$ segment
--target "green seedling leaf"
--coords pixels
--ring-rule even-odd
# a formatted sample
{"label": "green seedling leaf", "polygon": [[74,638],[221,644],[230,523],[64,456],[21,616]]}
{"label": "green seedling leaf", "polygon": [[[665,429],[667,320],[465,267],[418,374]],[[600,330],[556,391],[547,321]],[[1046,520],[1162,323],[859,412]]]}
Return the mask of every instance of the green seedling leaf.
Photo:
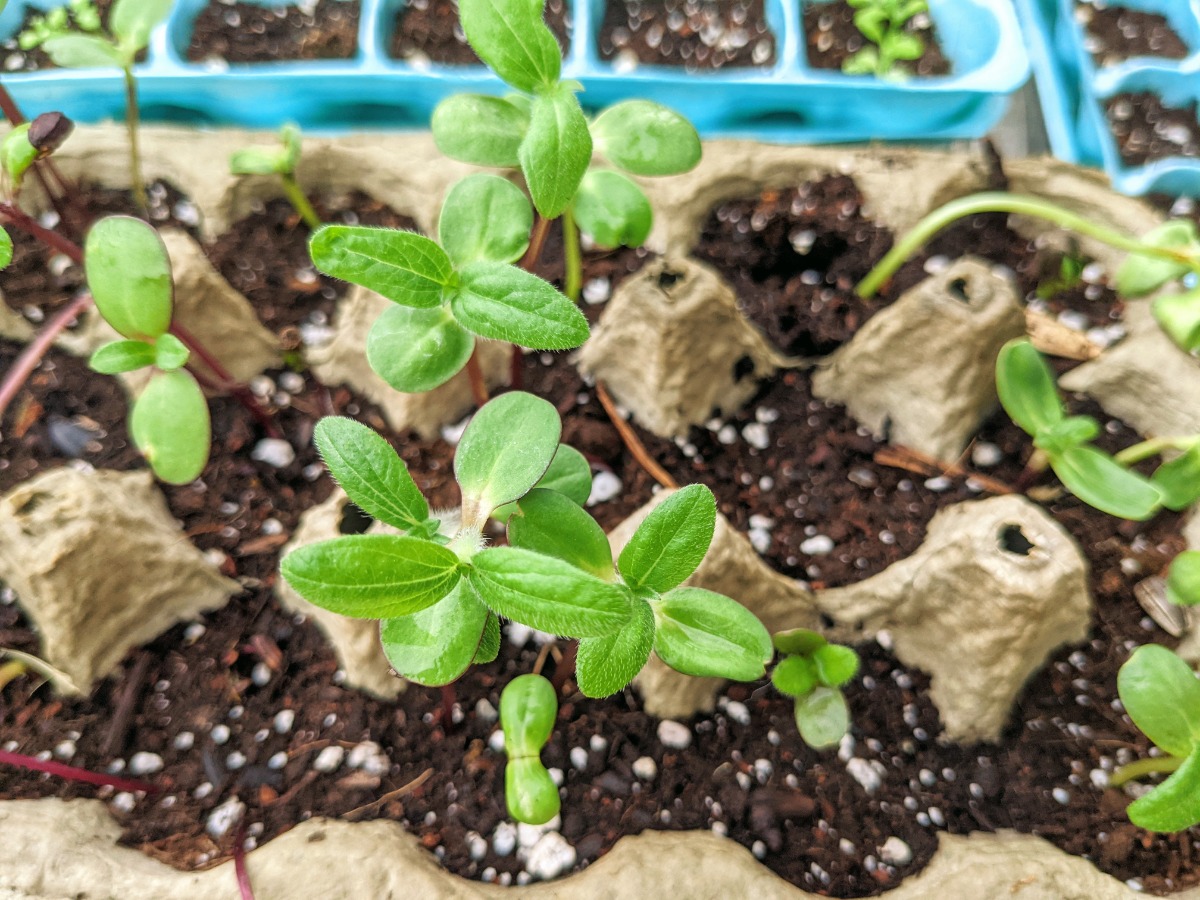
{"label": "green seedling leaf", "polygon": [[163,371],[173,371],[186,365],[190,356],[190,351],[178,338],[168,333],[159,336],[154,345],[155,354],[154,365]]}
{"label": "green seedling leaf", "polygon": [[592,141],[587,122],[575,94],[563,86],[534,99],[528,130],[517,152],[535,208],[546,218],[556,218],[565,211],[578,189],[592,156]]}
{"label": "green seedling leaf", "polygon": [[499,0],[459,0],[460,19],[467,40],[483,62],[511,87],[529,93],[536,93],[551,87],[557,82],[561,69],[561,51],[555,37],[543,21],[540,9],[534,9],[532,4]]}
{"label": "green seedling leaf", "polygon": [[380,638],[384,652],[393,668],[402,676],[421,685],[432,687],[448,684],[458,679],[470,666],[478,653],[488,617],[490,613],[463,581],[459,582],[446,597],[424,610],[408,616],[386,619],[381,622]]}
{"label": "green seedling leaf", "polygon": [[1093,418],[1085,416],[1070,416],[1048,427],[1036,435],[1034,445],[1049,454],[1060,453],[1068,449],[1094,440],[1100,433],[1099,423]]}
{"label": "green seedling leaf", "polygon": [[661,176],[678,174],[689,171],[700,161],[702,151],[698,133],[685,117],[668,108],[647,100],[628,100],[613,105],[602,112],[591,125],[591,132],[599,151],[613,164],[630,173],[643,176]]}
{"label": "green seedling leaf", "polygon": [[367,357],[372,369],[392,387],[406,393],[419,393],[431,390],[449,381],[466,365],[475,347],[475,338],[458,324],[451,313],[442,306],[418,309],[402,306],[394,306],[385,309],[373,325],[367,339]]}
{"label": "green seedling leaf", "polygon": [[107,323],[124,337],[137,340],[153,341],[170,329],[173,303],[173,288],[170,263],[166,247],[153,227],[139,219],[127,216],[112,216],[99,220],[88,233],[85,246],[85,269],[88,286],[92,293],[98,310]]}
{"label": "green seedling leaf", "polygon": [[1167,833],[1181,831],[1200,822],[1200,750],[1193,750],[1180,767],[1163,782],[1148,793],[1131,803],[1127,810],[1130,820],[1136,825],[1151,831]]}
{"label": "green seedling leaf", "polygon": [[773,645],[781,653],[785,654],[810,656],[814,651],[828,643],[825,637],[815,631],[800,628],[776,633],[773,637]]}
{"label": "green seedling leaf", "polygon": [[925,41],[916,33],[898,32],[890,36],[886,43],[886,48],[890,57],[895,60],[916,60],[921,58],[925,51]]}
{"label": "green seedling leaf", "polygon": [[655,620],[652,608],[643,599],[633,599],[630,619],[619,631],[604,637],[584,638],[579,641],[576,665],[576,680],[581,691],[588,697],[597,698],[607,697],[621,690],[630,683],[646,664],[654,644]]}
{"label": "green seedling leaf", "polygon": [[476,174],[462,179],[453,186],[443,204],[439,220],[439,242],[455,265],[460,266],[479,261],[509,263],[519,259],[528,247],[533,220],[532,208],[525,194],[511,182],[496,175]]}
{"label": "green seedling leaf", "polygon": [[880,59],[877,50],[874,46],[868,46],[863,48],[844,60],[842,64],[842,73],[849,75],[876,75],[880,68]]}
{"label": "green seedling leaf", "polygon": [[657,625],[654,648],[659,657],[671,668],[688,675],[717,677],[750,682],[762,677],[773,654],[770,635],[756,617],[740,604],[725,596],[701,588],[677,588],[652,601]]}
{"label": "green seedling leaf", "polygon": [[315,266],[326,274],[368,288],[401,305],[417,308],[430,308],[441,305],[443,289],[453,283],[454,273],[450,259],[435,242],[421,235],[401,230],[353,226],[334,225],[321,228],[310,239],[310,253]]}
{"label": "green seedling leaf", "polygon": [[[1115,278],[1115,286],[1119,295],[1126,298],[1135,298],[1151,293],[1169,282],[1181,277],[1189,271],[1189,266],[1183,261],[1178,262],[1132,253],[1127,256],[1118,269]],[[1183,219],[1172,219],[1147,232],[1142,238],[1142,242],[1150,246],[1181,251],[1193,254],[1200,252],[1200,237],[1194,222]]]}
{"label": "green seedling leaf", "polygon": [[484,665],[496,660],[499,652],[501,639],[499,620],[495,614],[489,612],[473,664]]}
{"label": "green seedling leaf", "polygon": [[858,671],[859,663],[858,655],[852,648],[835,644],[827,644],[813,651],[812,658],[819,681],[827,687],[840,687],[851,680]]}
{"label": "green seedling leaf", "polygon": [[1200,347],[1200,287],[1184,293],[1161,296],[1153,300],[1152,309],[1153,315],[1165,333],[1180,347],[1190,352]]}
{"label": "green seedling leaf", "polygon": [[1162,646],[1152,644],[1138,647],[1118,672],[1118,694],[1133,723],[1159,748],[1172,756],[1188,756],[1200,742],[1200,685],[1189,665],[1174,653]]}
{"label": "green seedling leaf", "polygon": [[109,29],[122,46],[130,51],[131,57],[148,45],[150,34],[157,25],[166,20],[175,0],[116,0],[109,17]]}
{"label": "green seedling leaf", "polygon": [[639,187],[626,177],[614,171],[592,169],[585,174],[571,205],[574,216],[581,230],[591,236],[596,244],[604,248],[614,248],[619,246],[638,247],[644,243],[652,228],[653,214],[649,201]]}
{"label": "green seedling leaf", "polygon": [[786,695],[798,698],[806,696],[818,685],[817,670],[812,660],[804,656],[785,656],[776,666],[772,672],[771,679],[777,690]]}
{"label": "green seedling leaf", "polygon": [[461,577],[459,559],[451,550],[430,541],[409,536],[364,534],[347,536],[302,546],[289,553],[282,561],[281,572],[292,588],[304,598],[325,609],[353,618],[392,618],[411,615],[432,606],[450,593]]}
{"label": "green seedling leaf", "polygon": [[802,738],[811,748],[819,750],[837,746],[849,729],[850,722],[849,711],[842,692],[835,688],[818,686],[809,694],[795,702],[795,719]]}
{"label": "green seedling leaf", "polygon": [[47,39],[41,46],[56,65],[65,68],[95,68],[109,67],[124,68],[126,64],[126,56],[112,42],[97,36],[81,34],[65,34]]}
{"label": "green seedling leaf", "polygon": [[183,370],[155,374],[134,403],[129,420],[129,430],[134,442],[160,480],[172,484],[186,484],[198,477],[207,463],[211,439],[211,428],[208,406],[202,391],[192,375]]}
{"label": "green seedling leaf", "polygon": [[14,250],[13,243],[11,237],[6,230],[0,227],[0,270],[7,268],[12,261]]}
{"label": "green seedling leaf", "polygon": [[474,556],[468,574],[470,583],[483,601],[496,613],[530,627],[556,634],[574,637],[600,637],[618,631],[630,618],[630,598],[622,587],[601,580],[557,559],[514,547],[495,547],[483,550]]}
{"label": "green seedling leaf", "polygon": [[1174,459],[1162,463],[1154,473],[1151,480],[1163,495],[1162,503],[1166,508],[1176,511],[1183,510],[1200,498],[1200,444],[1195,444]]}
{"label": "green seedling leaf", "polygon": [[1007,342],[999,353],[996,366],[997,391],[1002,405],[1014,423],[1034,437],[1063,420],[1066,414],[1057,390],[1051,370],[1041,355],[1025,337]]}
{"label": "green seedling leaf", "polygon": [[1184,606],[1193,606],[1200,605],[1200,551],[1184,551],[1176,556],[1169,568],[1166,585],[1168,599],[1173,603]]}
{"label": "green seedling leaf", "polygon": [[476,413],[462,435],[454,458],[454,470],[463,495],[464,525],[481,527],[485,518],[496,508],[523,497],[544,475],[557,451],[561,425],[557,410],[547,401],[524,392],[511,392],[492,399]]}
{"label": "green seedling leaf", "polygon": [[648,588],[661,594],[678,586],[695,571],[707,552],[715,530],[716,504],[712,491],[702,485],[691,485],[677,491],[652,511],[637,529],[619,556],[618,567],[626,582],[633,588]]}
{"label": "green seedling leaf", "polygon": [[251,147],[235,151],[230,158],[230,166],[231,174],[243,176],[250,175],[274,175],[283,174],[289,171],[286,167],[286,154],[282,148],[271,148]]}
{"label": "green seedling leaf", "polygon": [[405,464],[390,444],[372,429],[352,419],[341,417],[326,417],[319,421],[314,431],[314,442],[331,474],[353,502],[370,516],[402,530],[406,530],[422,525],[429,517],[428,504],[413,480]]}
{"label": "green seedling leaf", "polygon": [[1111,515],[1137,521],[1149,519],[1159,510],[1163,495],[1148,479],[1124,467],[1107,454],[1091,446],[1084,445],[1068,448],[1060,454],[1050,456],[1050,466],[1067,489],[1085,503]]}
{"label": "green seedling leaf", "polygon": [[518,150],[529,126],[529,111],[505,99],[485,95],[469,94],[455,94],[440,102],[432,114],[431,128],[436,145],[441,152],[450,158],[475,165],[514,169],[520,165]]}
{"label": "green seedling leaf", "polygon": [[557,695],[551,683],[540,675],[526,674],[513,678],[501,693],[499,714],[505,740],[505,750],[511,760],[529,756],[537,757],[551,735],[557,715]]}
{"label": "green seedling leaf", "polygon": [[[579,506],[584,506],[591,492],[592,482],[590,464],[580,452],[568,445],[560,443],[548,469],[534,487],[554,491],[566,496]],[[502,506],[493,511],[492,516],[499,521],[506,522],[517,510],[516,504],[510,503]]]}
{"label": "green seedling leaf", "polygon": [[[25,174],[39,156],[39,151],[31,143],[29,139],[30,123],[24,123],[13,128],[5,137],[0,149],[4,170],[11,180],[15,189],[19,188]],[[11,259],[11,239],[10,242],[10,261]]]}
{"label": "green seedling leaf", "polygon": [[614,572],[610,546],[603,530],[585,510],[565,495],[549,490],[535,488],[517,502],[518,511],[508,520],[508,536],[510,545],[526,549],[565,561],[604,580],[613,580]]}
{"label": "green seedling leaf", "polygon": [[558,789],[545,766],[536,758],[510,759],[506,769],[505,776],[506,806],[511,817],[516,821],[532,825],[544,825],[560,813],[561,805]]}
{"label": "green seedling leaf", "polygon": [[156,354],[155,347],[142,341],[128,340],[112,341],[98,348],[89,359],[89,367],[102,374],[110,375],[137,370],[155,364]]}
{"label": "green seedling leaf", "polygon": [[576,305],[547,282],[514,266],[491,262],[476,262],[461,269],[459,287],[450,296],[450,308],[461,325],[481,337],[505,341],[538,350],[565,350],[580,346],[589,336],[587,321]]}

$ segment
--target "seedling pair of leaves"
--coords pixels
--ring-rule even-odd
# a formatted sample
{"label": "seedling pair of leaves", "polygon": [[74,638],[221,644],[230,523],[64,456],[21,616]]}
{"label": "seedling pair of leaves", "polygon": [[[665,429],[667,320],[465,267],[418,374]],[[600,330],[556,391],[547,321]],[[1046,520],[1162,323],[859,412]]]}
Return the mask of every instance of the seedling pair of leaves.
{"label": "seedling pair of leaves", "polygon": [[465,93],[445,99],[433,112],[431,127],[436,144],[449,157],[477,165],[521,169],[537,212],[549,220],[566,213],[602,247],[639,246],[649,233],[652,221],[651,205],[639,187],[619,171],[589,168],[594,152],[600,152],[614,167],[632,175],[659,176],[687,172],[699,161],[701,150],[697,132],[685,118],[663,106],[642,99],[615,104],[589,123],[576,95],[583,88],[576,81],[562,81],[560,47],[543,20],[543,3],[529,0],[463,0],[458,4],[465,35],[478,56],[516,93],[503,97]]}
{"label": "seedling pair of leaves", "polygon": [[855,26],[869,43],[844,61],[842,67],[844,73],[854,75],[873,75],[880,78],[900,79],[909,74],[897,66],[897,62],[919,60],[926,50],[926,43],[920,35],[906,29],[907,24],[916,16],[928,11],[927,0],[848,0],[849,4],[857,10],[852,18]]}
{"label": "seedling pair of leaves", "polygon": [[170,331],[173,311],[173,283],[168,253],[156,231],[143,220],[118,215],[100,220],[90,230],[85,245],[85,277],[101,317],[123,337],[98,348],[88,362],[93,370],[109,375],[144,369],[152,370],[148,381],[134,402],[128,425],[131,436],[158,478],[169,483],[184,484],[198,477],[208,459],[211,434],[209,410],[199,384],[185,368],[190,352]]}
{"label": "seedling pair of leaves", "polygon": [[475,174],[459,181],[447,195],[440,214],[438,241],[407,231],[332,225],[315,233],[310,243],[311,258],[321,271],[372,290],[395,302],[377,319],[367,339],[367,355],[372,368],[391,386],[403,392],[425,392],[445,383],[466,365],[479,338],[507,341],[536,350],[561,350],[579,347],[589,335],[586,319],[574,304],[549,283],[511,264],[528,246],[533,214],[527,196],[512,183],[494,175]]}
{"label": "seedling pair of leaves", "polygon": [[1130,520],[1146,520],[1163,507],[1181,511],[1200,497],[1200,447],[1195,446],[1174,459],[1163,463],[1149,479],[1130,469],[1091,443],[1100,433],[1099,422],[1088,416],[1068,416],[1048,364],[1027,339],[1012,340],[1002,348],[997,361],[996,376],[999,399],[1012,421],[1033,437],[1035,447],[1044,453],[1049,465],[1067,490],[1086,503],[1106,513]]}
{"label": "seedling pair of leaves", "polygon": [[9,198],[14,200],[20,192],[26,172],[39,160],[48,156],[62,144],[73,131],[74,125],[70,119],[58,112],[43,113],[32,121],[14,126],[0,143],[0,162],[7,180]]}
{"label": "seedling pair of leaves", "polygon": [[841,687],[853,678],[859,667],[859,658],[852,648],[830,643],[819,633],[804,628],[774,634],[773,645],[783,656],[772,672],[771,679],[777,690],[795,699],[795,719],[802,738],[811,747],[819,750],[838,745],[850,726],[849,711]]}
{"label": "seedling pair of leaves", "polygon": [[[1174,251],[1181,256],[1177,261],[1132,254],[1127,257],[1117,272],[1115,286],[1121,297],[1134,298],[1148,295],[1187,275],[1200,276],[1200,234],[1195,223],[1190,220],[1170,220],[1145,234],[1141,240],[1148,245]],[[1152,309],[1158,323],[1177,345],[1190,352],[1200,349],[1200,284],[1194,284],[1180,293],[1160,296],[1153,302]]]}
{"label": "seedling pair of leaves", "polygon": [[99,13],[91,0],[71,0],[66,7],[60,7],[32,20],[29,27],[18,36],[18,44],[26,51],[41,47],[57,65],[69,68],[100,67],[114,67],[125,70],[132,68],[139,53],[147,47],[152,30],[167,17],[175,0],[116,0],[109,15],[107,32],[103,29]]}
{"label": "seedling pair of leaves", "polygon": [[280,131],[278,144],[272,147],[248,147],[237,151],[231,156],[230,165],[231,173],[238,176],[261,175],[273,175],[279,177],[289,201],[311,229],[318,229],[322,224],[315,210],[296,180],[296,170],[301,156],[301,133],[298,127],[292,124],[285,124]]}
{"label": "seedling pair of leaves", "polygon": [[499,718],[509,760],[505,773],[506,806],[513,819],[530,825],[541,825],[553,819],[559,812],[561,804],[558,789],[540,758],[541,751],[550,737],[557,715],[557,696],[551,683],[539,675],[527,674],[513,679],[503,690],[500,701]]}

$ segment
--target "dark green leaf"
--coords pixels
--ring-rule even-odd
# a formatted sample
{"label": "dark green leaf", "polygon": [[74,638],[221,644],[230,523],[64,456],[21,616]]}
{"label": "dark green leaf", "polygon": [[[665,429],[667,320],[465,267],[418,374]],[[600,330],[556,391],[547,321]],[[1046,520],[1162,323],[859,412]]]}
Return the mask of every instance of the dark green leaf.
{"label": "dark green leaf", "polygon": [[621,690],[633,680],[647,662],[654,643],[655,623],[653,610],[643,599],[633,599],[631,619],[618,631],[605,637],[583,638],[579,642],[576,666],[576,678],[579,688],[585,696],[596,698],[606,697]]}
{"label": "dark green leaf", "polygon": [[458,325],[451,313],[443,306],[418,309],[398,305],[384,309],[368,334],[366,349],[368,361],[375,372],[394,389],[408,393],[419,393],[432,390],[448,381],[466,365],[475,347],[475,337]]}
{"label": "dark green leaf", "polygon": [[127,216],[112,216],[99,220],[88,233],[85,246],[86,278],[99,312],[108,324],[125,338],[152,341],[169,330],[172,316],[173,290],[170,262],[166,248],[155,229],[142,220]]}
{"label": "dark green leaf", "polygon": [[505,777],[506,804],[509,814],[515,821],[531,825],[543,825],[559,814],[561,805],[558,789],[543,764],[535,756],[510,760],[506,766]]}
{"label": "dark green leaf", "polygon": [[1162,503],[1166,508],[1177,511],[1185,509],[1200,498],[1200,444],[1195,444],[1175,458],[1161,464],[1152,476],[1151,481],[1161,492],[1163,496]]}
{"label": "dark green leaf", "polygon": [[842,692],[835,688],[819,686],[809,694],[795,701],[795,718],[802,738],[811,748],[819,750],[837,746],[849,728],[849,711]]}
{"label": "dark green leaf", "polygon": [[499,653],[501,638],[499,620],[495,614],[489,612],[473,663],[479,665],[485,665],[495,660]]}
{"label": "dark green leaf", "polygon": [[1148,479],[1122,466],[1107,454],[1091,446],[1076,446],[1050,457],[1051,468],[1069,491],[1085,503],[1111,515],[1137,521],[1148,519],[1156,513],[1161,506],[1162,494]]}
{"label": "dark green leaf", "polygon": [[997,389],[1001,403],[1013,422],[1033,436],[1063,420],[1065,413],[1052,373],[1042,356],[1025,337],[1008,341],[1001,350],[997,359],[996,372]]}
{"label": "dark green leaf", "polygon": [[506,685],[501,694],[499,714],[501,727],[505,738],[505,750],[511,759],[526,757],[536,758],[552,733],[558,709],[557,696],[554,688],[546,678],[535,674],[525,674],[515,678]]}
{"label": "dark green leaf", "polygon": [[859,668],[859,659],[857,653],[850,647],[834,644],[826,644],[813,651],[812,657],[820,683],[828,687],[840,687],[854,677]]}
{"label": "dark green leaf", "polygon": [[543,217],[554,218],[562,214],[575,194],[592,157],[592,141],[587,122],[575,94],[564,86],[549,93],[538,96],[534,101],[528,130],[519,148],[518,155],[534,205]]}
{"label": "dark green leaf", "polygon": [[[1143,296],[1156,290],[1171,281],[1181,277],[1189,271],[1189,266],[1184,262],[1180,262],[1132,253],[1127,256],[1118,269],[1115,278],[1115,287],[1120,297],[1131,298]],[[1195,223],[1186,219],[1172,219],[1154,228],[1142,237],[1142,242],[1150,246],[1194,253],[1200,252],[1200,238]]]}
{"label": "dark green leaf", "polygon": [[816,667],[810,658],[798,656],[785,656],[775,667],[771,675],[772,684],[783,694],[796,698],[804,697],[818,685]]}
{"label": "dark green leaf", "polygon": [[508,521],[508,538],[511,545],[563,560],[605,580],[612,580],[615,574],[609,542],[603,530],[585,510],[569,498],[555,491],[535,488],[517,502],[518,510]]}
{"label": "dark green leaf", "polygon": [[1133,723],[1159,748],[1172,756],[1188,756],[1200,742],[1200,684],[1190,666],[1174,653],[1159,645],[1150,644],[1139,647],[1122,666],[1118,674],[1118,694]]}
{"label": "dark green leaf", "polygon": [[434,241],[412,232],[390,229],[335,225],[321,228],[310,239],[310,254],[316,267],[330,276],[363,286],[405,306],[423,308],[441,305],[443,288],[452,284],[454,274],[450,259]]}
{"label": "dark green leaf", "polygon": [[1174,603],[1185,606],[1193,606],[1200,605],[1200,551],[1189,550],[1178,554],[1171,563],[1168,574],[1166,587],[1168,599]]}
{"label": "dark green leaf", "polygon": [[370,516],[402,530],[407,530],[425,522],[430,514],[427,502],[413,480],[405,464],[390,444],[372,429],[352,419],[341,417],[325,417],[319,421],[314,431],[314,442],[330,472],[352,501]]}
{"label": "dark green leaf", "polygon": [[489,612],[465,583],[461,580],[446,597],[425,609],[408,616],[385,619],[381,622],[381,643],[388,661],[399,674],[412,681],[430,687],[448,684],[456,680],[468,669],[478,652]]}
{"label": "dark green leaf", "polygon": [[451,309],[460,324],[481,337],[512,342],[532,349],[545,350],[574,349],[586,340],[589,332],[586,320],[575,304],[549,284],[536,276],[510,265],[488,262],[476,262],[462,269],[459,288],[450,295]]}
{"label": "dark green leaf", "polygon": [[481,60],[509,85],[521,91],[534,94],[555,84],[561,70],[561,50],[552,32],[546,27],[539,12],[533,9],[532,4],[507,0],[460,0],[458,5],[462,26],[469,43]]}
{"label": "dark green leaf", "polygon": [[208,460],[211,437],[209,410],[202,391],[191,374],[183,370],[155,374],[134,402],[129,421],[129,430],[134,442],[160,480],[173,484],[186,484],[199,476]]}
{"label": "dark green leaf", "polygon": [[718,677],[742,681],[761,679],[773,653],[770,636],[756,617],[740,604],[726,596],[698,588],[678,588],[652,601],[657,625],[654,648],[661,659],[671,668],[688,675]]}
{"label": "dark green leaf", "polygon": [[615,165],[633,174],[645,176],[660,176],[678,174],[692,170],[701,158],[701,143],[696,130],[685,117],[668,108],[647,100],[628,100],[613,105],[602,112],[592,124],[591,130],[599,151]]}
{"label": "dark green leaf", "polygon": [[456,266],[479,261],[508,263],[519,259],[528,247],[533,220],[533,213],[528,199],[518,187],[506,179],[490,174],[474,174],[457,182],[444,200],[439,219],[439,242]]}
{"label": "dark green leaf", "polygon": [[813,651],[827,644],[826,638],[817,632],[807,629],[798,628],[776,633],[773,637],[773,644],[778,651],[785,654],[802,655],[811,655]]}
{"label": "dark green leaf", "polygon": [[515,168],[519,166],[518,148],[523,140],[529,124],[529,112],[507,100],[486,95],[466,94],[455,94],[440,102],[432,114],[431,127],[437,148],[448,157],[471,164],[504,168]]}
{"label": "dark green leaf", "polygon": [[119,340],[101,346],[94,352],[89,360],[89,366],[96,372],[109,375],[132,371],[155,364],[155,347],[142,341],[128,340]]}
{"label": "dark green leaf", "polygon": [[614,171],[592,169],[586,173],[572,202],[573,213],[581,230],[592,237],[596,244],[605,248],[614,248],[619,246],[638,247],[644,243],[652,228],[653,214],[649,201],[639,187],[626,177]]}
{"label": "dark green leaf", "polygon": [[626,582],[633,588],[646,587],[661,593],[668,591],[680,584],[695,571],[707,552],[715,530],[716,504],[712,491],[702,485],[691,485],[677,491],[652,511],[637,529],[619,556],[618,567]]}
{"label": "dark green leaf", "polygon": [[1181,831],[1200,822],[1200,750],[1193,750],[1181,766],[1162,783],[1150,792],[1131,803],[1127,812],[1132,823],[1148,830],[1167,833]]}

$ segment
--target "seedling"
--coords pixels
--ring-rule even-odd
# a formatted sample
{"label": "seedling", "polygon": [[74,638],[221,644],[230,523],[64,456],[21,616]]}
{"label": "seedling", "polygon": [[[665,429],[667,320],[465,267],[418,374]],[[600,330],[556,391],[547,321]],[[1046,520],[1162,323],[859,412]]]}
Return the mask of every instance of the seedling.
{"label": "seedling", "polygon": [[321,220],[296,179],[296,169],[301,155],[301,132],[295,125],[287,124],[281,128],[279,145],[270,148],[251,147],[236,151],[230,159],[231,172],[235,175],[278,175],[290,204],[313,231],[321,227]]}
{"label": "seedling", "polygon": [[885,79],[900,80],[910,74],[897,63],[921,59],[926,49],[924,38],[905,28],[913,18],[928,11],[927,0],[846,0],[856,11],[853,18],[854,25],[869,43],[844,61],[842,67],[844,73],[854,75],[872,75]]}
{"label": "seedling", "polygon": [[154,228],[133,217],[114,216],[103,219],[90,230],[85,247],[85,274],[99,314],[124,338],[97,348],[88,363],[96,371],[109,375],[149,368],[150,379],[133,404],[129,422],[130,435],[158,478],[169,483],[182,484],[196,479],[208,460],[211,427],[207,402],[196,379],[184,368],[190,356],[188,348],[170,332],[173,308],[173,284],[167,251]]}
{"label": "seedling", "polygon": [[1171,773],[1165,781],[1129,805],[1128,814],[1134,824],[1152,831],[1165,832],[1180,831],[1200,822],[1200,686],[1192,669],[1176,654],[1158,645],[1146,645],[1136,649],[1117,674],[1119,697],[1132,721],[1165,755],[1148,757],[1120,767],[1109,780],[1111,785],[1118,786],[1129,780],[1156,773]]}
{"label": "seedling", "polygon": [[850,728],[849,711],[841,687],[853,678],[859,667],[859,658],[852,648],[830,643],[818,633],[804,628],[774,634],[773,645],[783,656],[770,675],[772,682],[778,691],[795,699],[795,719],[802,738],[812,748],[820,750],[838,745]]}
{"label": "seedling", "polygon": [[1179,554],[1172,560],[1166,580],[1166,594],[1169,601],[1177,605],[1190,607],[1200,605],[1200,551],[1190,550]]}
{"label": "seedling", "polygon": [[561,807],[558,789],[539,756],[552,731],[558,710],[556,691],[551,683],[540,675],[524,674],[510,681],[501,694],[499,715],[507,755],[509,760],[505,773],[506,804],[510,815],[517,821],[533,825],[542,825],[557,816]]}
{"label": "seedling", "polygon": [[21,48],[28,50],[40,46],[57,65],[68,68],[114,67],[123,71],[126,89],[126,120],[129,134],[132,188],[136,205],[144,212],[148,207],[141,169],[138,130],[139,118],[137,84],[133,69],[139,54],[148,47],[151,31],[165,20],[174,0],[116,0],[110,12],[107,30],[102,29],[99,14],[92,0],[71,0],[67,9],[60,8],[35,21],[18,38]]}

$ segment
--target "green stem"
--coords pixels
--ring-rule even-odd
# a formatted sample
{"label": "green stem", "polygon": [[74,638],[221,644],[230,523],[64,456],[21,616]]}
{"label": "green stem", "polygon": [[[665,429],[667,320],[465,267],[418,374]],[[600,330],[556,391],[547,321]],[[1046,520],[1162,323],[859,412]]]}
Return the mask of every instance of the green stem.
{"label": "green stem", "polygon": [[294,176],[290,174],[282,174],[281,178],[285,192],[289,201],[293,206],[310,229],[315,231],[322,226],[322,222],[303,190],[299,185]]}
{"label": "green stem", "polygon": [[567,208],[563,213],[562,220],[564,243],[565,267],[565,295],[574,302],[578,302],[582,285],[582,262],[579,230],[575,224],[571,210]]}
{"label": "green stem", "polygon": [[126,92],[126,122],[129,135],[132,189],[135,204],[144,215],[148,213],[148,201],[142,176],[139,137],[139,111],[137,85],[130,65],[124,68]]}
{"label": "green stem", "polygon": [[1148,439],[1133,445],[1115,454],[1115,460],[1123,465],[1128,466],[1160,454],[1166,450],[1175,450],[1186,451],[1200,443],[1200,435],[1182,437],[1162,437]]}
{"label": "green stem", "polygon": [[983,192],[951,201],[927,216],[899,241],[858,285],[855,290],[862,298],[870,298],[888,281],[903,264],[940,231],[958,219],[979,213],[994,212],[1026,215],[1042,219],[1127,252],[1183,264],[1196,271],[1200,271],[1200,261],[1188,254],[1167,248],[1148,245],[1135,238],[1089,220],[1075,213],[1036,197],[995,192]]}
{"label": "green stem", "polygon": [[1164,774],[1176,771],[1185,761],[1185,757],[1169,756],[1149,757],[1137,760],[1118,768],[1109,779],[1109,786],[1118,787],[1131,780],[1138,779],[1151,774]]}

